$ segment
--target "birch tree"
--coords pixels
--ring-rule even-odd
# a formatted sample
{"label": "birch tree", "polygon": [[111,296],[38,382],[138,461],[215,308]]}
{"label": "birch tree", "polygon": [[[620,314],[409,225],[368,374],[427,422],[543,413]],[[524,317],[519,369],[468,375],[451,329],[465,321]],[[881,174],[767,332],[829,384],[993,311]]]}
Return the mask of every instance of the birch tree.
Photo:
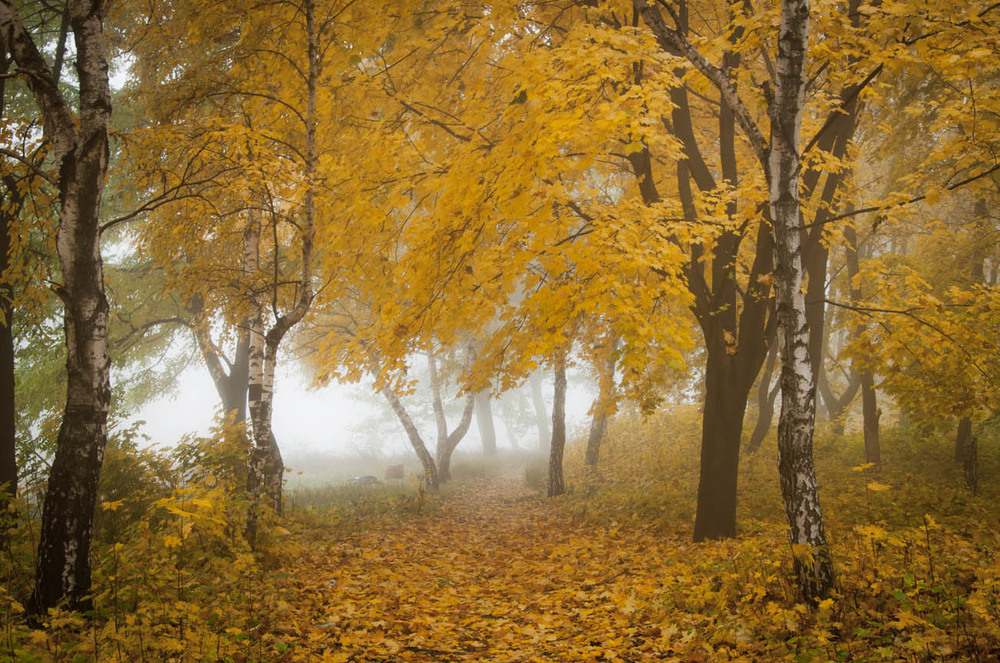
{"label": "birch tree", "polygon": [[108,303],[104,289],[100,239],[100,212],[109,159],[108,128],[112,109],[103,25],[106,4],[100,0],[69,0],[67,7],[75,45],[79,98],[75,104],[58,88],[52,68],[46,63],[33,36],[27,32],[12,0],[0,0],[0,38],[30,89],[41,113],[52,159],[56,165],[60,215],[57,246],[62,282],[54,287],[64,306],[67,379],[66,405],[44,503],[36,567],[36,584],[29,608],[40,615],[64,600],[73,609],[89,609],[91,576],[90,551],[92,521],[107,432],[107,415],[111,392],[108,344]]}
{"label": "birch tree", "polygon": [[816,600],[833,588],[833,574],[819,502],[812,451],[815,415],[815,380],[809,352],[809,335],[803,291],[804,277],[800,223],[802,212],[799,189],[802,167],[799,142],[805,96],[810,11],[808,0],[782,0],[777,52],[775,89],[767,107],[770,123],[770,135],[767,139],[726,72],[712,65],[679,31],[669,28],[658,9],[643,0],[636,0],[636,7],[663,47],[688,60],[720,93],[723,106],[730,110],[758,160],[768,187],[768,207],[773,228],[774,252],[774,281],[777,322],[780,330],[782,367],[781,378],[782,403],[778,435],[780,480],[800,588],[807,599]]}

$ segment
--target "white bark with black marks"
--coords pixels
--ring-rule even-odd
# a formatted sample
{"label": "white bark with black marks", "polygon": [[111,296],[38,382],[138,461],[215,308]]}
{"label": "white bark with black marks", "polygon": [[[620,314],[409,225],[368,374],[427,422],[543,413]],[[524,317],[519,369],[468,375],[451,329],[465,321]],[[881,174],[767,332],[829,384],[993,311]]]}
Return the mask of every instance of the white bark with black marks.
{"label": "white bark with black marks", "polygon": [[282,489],[284,465],[272,428],[274,378],[280,344],[289,331],[304,318],[311,306],[314,294],[312,273],[316,215],[315,192],[317,177],[317,104],[322,62],[314,0],[304,0],[301,9],[306,26],[306,111],[303,119],[305,136],[304,163],[305,191],[299,226],[300,265],[298,283],[298,296],[291,308],[283,313],[279,312],[277,292],[280,285],[277,278],[271,285],[273,292],[271,305],[275,323],[264,333],[262,321],[260,327],[261,333],[251,332],[250,376],[248,392],[249,407],[253,426],[254,447],[249,469],[248,485],[255,508],[261,496],[266,496],[277,513],[282,514]]}
{"label": "white bark with black marks", "polygon": [[39,615],[65,600],[71,609],[89,610],[91,577],[90,556],[91,529],[107,432],[107,413],[111,395],[108,332],[108,304],[104,290],[100,237],[100,212],[109,159],[108,130],[112,108],[103,27],[104,3],[97,0],[68,0],[67,11],[74,37],[79,98],[77,117],[60,91],[55,76],[24,27],[11,0],[0,0],[0,40],[14,59],[41,112],[45,132],[58,173],[60,216],[56,243],[63,282],[55,288],[63,303],[67,357],[67,399],[44,503],[36,568],[36,586],[28,609]]}
{"label": "white bark with black marks", "polygon": [[778,428],[779,470],[782,490],[800,587],[807,600],[814,601],[826,595],[833,586],[833,572],[824,529],[813,460],[813,439],[815,420],[815,381],[809,353],[809,332],[806,316],[800,224],[799,184],[802,165],[798,151],[806,82],[806,63],[810,9],[808,0],[783,0],[778,44],[777,81],[774,101],[771,107],[771,132],[768,164],[770,203],[775,239],[775,286],[778,323],[782,333],[782,405]]}

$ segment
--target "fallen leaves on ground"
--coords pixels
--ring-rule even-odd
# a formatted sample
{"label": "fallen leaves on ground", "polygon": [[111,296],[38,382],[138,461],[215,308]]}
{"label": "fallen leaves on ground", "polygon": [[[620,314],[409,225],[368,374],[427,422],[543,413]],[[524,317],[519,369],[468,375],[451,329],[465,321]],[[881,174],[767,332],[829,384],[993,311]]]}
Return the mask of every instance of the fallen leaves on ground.
{"label": "fallen leaves on ground", "polygon": [[331,661],[425,661],[462,660],[549,661],[557,659],[586,661],[659,660],[670,656],[677,625],[650,622],[640,609],[649,605],[663,584],[663,561],[692,546],[680,538],[640,530],[626,531],[573,525],[565,516],[526,492],[520,479],[502,475],[462,486],[432,514],[397,525],[386,525],[332,545],[301,567],[306,575],[293,580],[304,589],[318,576],[326,579],[303,608],[310,610],[309,651],[297,651],[297,657],[321,656]]}

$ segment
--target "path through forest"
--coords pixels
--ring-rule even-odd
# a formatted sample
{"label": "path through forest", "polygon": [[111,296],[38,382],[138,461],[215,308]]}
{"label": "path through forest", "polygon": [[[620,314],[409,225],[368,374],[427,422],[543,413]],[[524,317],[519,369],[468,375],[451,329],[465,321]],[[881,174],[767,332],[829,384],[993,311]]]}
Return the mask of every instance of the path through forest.
{"label": "path through forest", "polygon": [[[650,609],[663,584],[674,581],[665,575],[664,560],[683,554],[684,540],[652,533],[574,524],[570,515],[531,494],[520,476],[497,476],[462,485],[431,513],[408,519],[394,527],[385,526],[330,545],[322,559],[300,560],[302,572],[291,579],[299,586],[304,604],[295,608],[312,612],[309,631],[287,634],[297,640],[308,638],[313,655],[336,661],[543,661],[663,660],[682,636],[677,626]],[[315,578],[327,579],[317,587]]]}

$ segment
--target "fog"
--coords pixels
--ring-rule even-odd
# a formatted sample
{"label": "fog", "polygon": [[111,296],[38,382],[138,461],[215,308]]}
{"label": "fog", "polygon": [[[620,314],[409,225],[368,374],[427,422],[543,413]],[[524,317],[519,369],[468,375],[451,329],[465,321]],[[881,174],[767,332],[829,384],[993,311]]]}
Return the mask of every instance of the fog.
{"label": "fog", "polygon": [[[347,457],[412,454],[412,449],[400,424],[381,396],[375,393],[370,382],[356,385],[333,385],[315,390],[294,364],[286,363],[278,368],[274,398],[273,429],[287,463],[299,457],[318,454]],[[169,447],[188,434],[205,435],[211,430],[220,401],[206,369],[197,362],[179,376],[177,393],[149,402],[132,417],[144,422],[140,428],[154,446]],[[588,411],[596,394],[593,378],[584,371],[569,369],[566,418],[570,440],[589,425]],[[498,448],[510,448],[512,435],[522,449],[537,449],[537,429],[515,426],[510,430],[498,408],[493,407]],[[427,399],[417,394],[403,400],[429,446],[433,446],[435,435],[432,413]],[[480,450],[481,441],[474,417],[467,435],[458,448],[459,452]],[[510,399],[517,394],[507,394],[505,402],[506,411],[521,407],[523,417],[533,418],[534,412],[528,397],[521,404]],[[448,419],[450,429],[458,423],[460,400],[452,398],[449,404],[447,392],[443,394],[446,408],[451,406]],[[552,378],[546,374],[543,389],[547,410],[551,414]]]}

